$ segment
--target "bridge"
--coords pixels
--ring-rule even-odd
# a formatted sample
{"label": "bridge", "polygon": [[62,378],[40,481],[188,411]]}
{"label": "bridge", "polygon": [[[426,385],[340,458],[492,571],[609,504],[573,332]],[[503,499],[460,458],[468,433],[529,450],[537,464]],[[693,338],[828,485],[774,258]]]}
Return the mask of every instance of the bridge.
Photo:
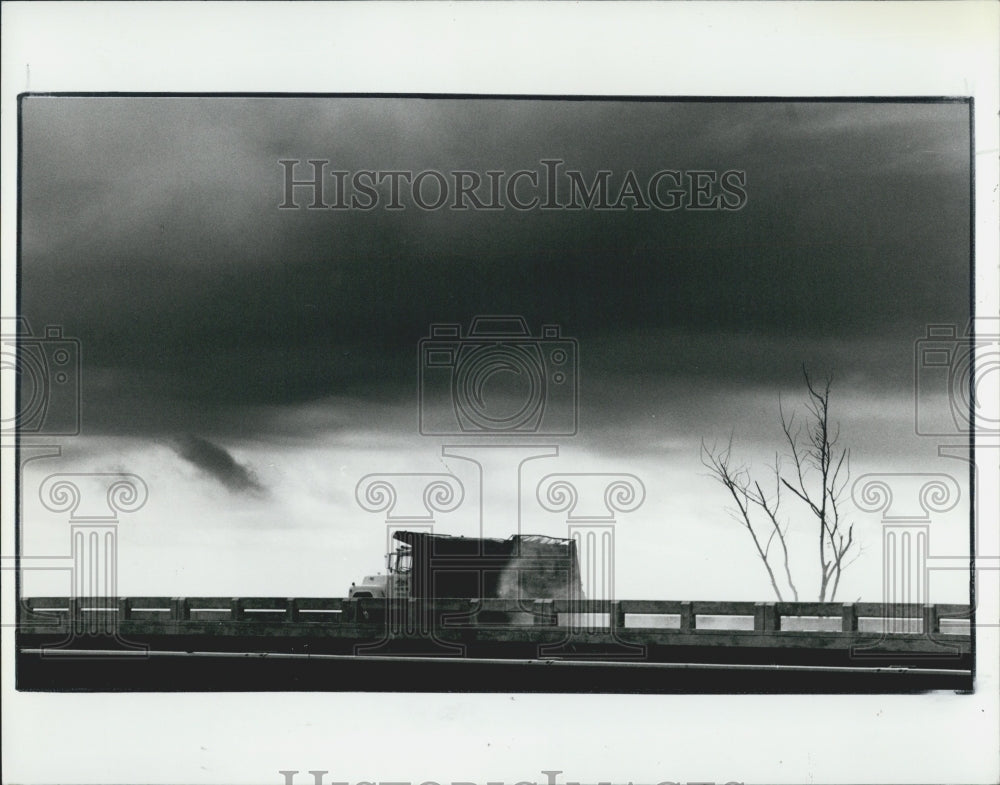
{"label": "bridge", "polygon": [[32,597],[19,602],[17,623],[18,689],[291,690],[407,691],[800,692],[970,690],[974,680],[974,640],[971,607],[957,604],[793,603],[622,600],[614,601],[463,599],[410,600],[255,597],[130,597],[108,598]]}

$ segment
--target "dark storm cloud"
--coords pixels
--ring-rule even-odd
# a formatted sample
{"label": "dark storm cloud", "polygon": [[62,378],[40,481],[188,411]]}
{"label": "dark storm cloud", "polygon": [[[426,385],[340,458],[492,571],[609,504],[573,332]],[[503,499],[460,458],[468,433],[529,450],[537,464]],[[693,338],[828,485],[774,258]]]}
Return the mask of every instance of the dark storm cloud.
{"label": "dark storm cloud", "polygon": [[240,463],[225,449],[207,440],[191,434],[187,434],[171,439],[171,445],[177,454],[232,491],[260,494],[265,490],[251,470]]}
{"label": "dark storm cloud", "polygon": [[[203,412],[214,406],[294,403],[336,395],[412,401],[416,388],[416,344],[433,321],[467,322],[478,313],[523,313],[533,329],[553,321],[578,338],[592,375],[605,377],[637,364],[652,374],[667,368],[732,382],[755,376],[786,379],[823,342],[844,341],[838,372],[877,379],[887,354],[910,361],[909,347],[927,322],[964,321],[968,316],[968,110],[965,104],[672,103],[392,99],[85,99],[35,97],[24,102],[23,301],[34,324],[59,323],[82,340],[85,370],[108,381],[99,395],[113,399],[142,380],[150,401]],[[748,203],[736,212],[457,211],[278,211],[283,196],[280,158],[331,160],[330,169],[539,170],[541,159],[558,158],[589,177],[599,168],[648,176],[659,169],[746,170]],[[673,336],[652,346],[642,335]],[[107,427],[107,419],[96,414],[92,427]]]}

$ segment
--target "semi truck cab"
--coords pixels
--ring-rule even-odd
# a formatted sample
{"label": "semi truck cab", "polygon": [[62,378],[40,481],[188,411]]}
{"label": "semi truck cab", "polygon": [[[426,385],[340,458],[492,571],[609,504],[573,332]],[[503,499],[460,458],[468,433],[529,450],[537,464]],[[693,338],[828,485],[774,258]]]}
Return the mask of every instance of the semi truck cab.
{"label": "semi truck cab", "polygon": [[360,598],[409,598],[411,594],[411,579],[413,568],[413,559],[411,546],[400,542],[397,549],[386,556],[387,574],[365,575],[359,584],[352,583],[348,595],[349,599]]}

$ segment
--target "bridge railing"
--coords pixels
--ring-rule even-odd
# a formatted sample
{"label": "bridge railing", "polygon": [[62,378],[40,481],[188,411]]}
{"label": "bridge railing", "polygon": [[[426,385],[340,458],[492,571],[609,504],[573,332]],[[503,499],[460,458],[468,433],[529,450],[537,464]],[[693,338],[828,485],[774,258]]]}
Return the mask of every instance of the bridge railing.
{"label": "bridge railing", "polygon": [[742,630],[768,633],[797,632],[853,633],[876,632],[885,634],[940,633],[970,635],[971,607],[964,604],[914,604],[789,602],[620,600],[614,601],[561,599],[553,600],[461,599],[409,600],[261,597],[140,597],[98,598],[40,597],[22,598],[18,611],[18,624],[36,629],[64,624],[67,619],[102,614],[123,622],[167,623],[186,622],[219,622],[383,626],[388,618],[411,618],[418,615],[438,629],[497,625],[559,627],[578,626],[582,617],[590,628],[649,629],[690,633],[715,629]]}

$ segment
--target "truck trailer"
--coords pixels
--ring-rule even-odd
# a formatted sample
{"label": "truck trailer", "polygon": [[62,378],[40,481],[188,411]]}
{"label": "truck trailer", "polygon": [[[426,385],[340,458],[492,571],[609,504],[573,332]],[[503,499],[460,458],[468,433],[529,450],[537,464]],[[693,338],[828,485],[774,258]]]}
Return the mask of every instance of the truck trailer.
{"label": "truck trailer", "polygon": [[387,555],[387,573],[365,576],[361,582],[350,587],[349,598],[424,598],[579,599],[583,597],[576,541],[539,535],[514,535],[506,539],[461,537],[423,532],[397,531],[393,536],[397,548]]}

